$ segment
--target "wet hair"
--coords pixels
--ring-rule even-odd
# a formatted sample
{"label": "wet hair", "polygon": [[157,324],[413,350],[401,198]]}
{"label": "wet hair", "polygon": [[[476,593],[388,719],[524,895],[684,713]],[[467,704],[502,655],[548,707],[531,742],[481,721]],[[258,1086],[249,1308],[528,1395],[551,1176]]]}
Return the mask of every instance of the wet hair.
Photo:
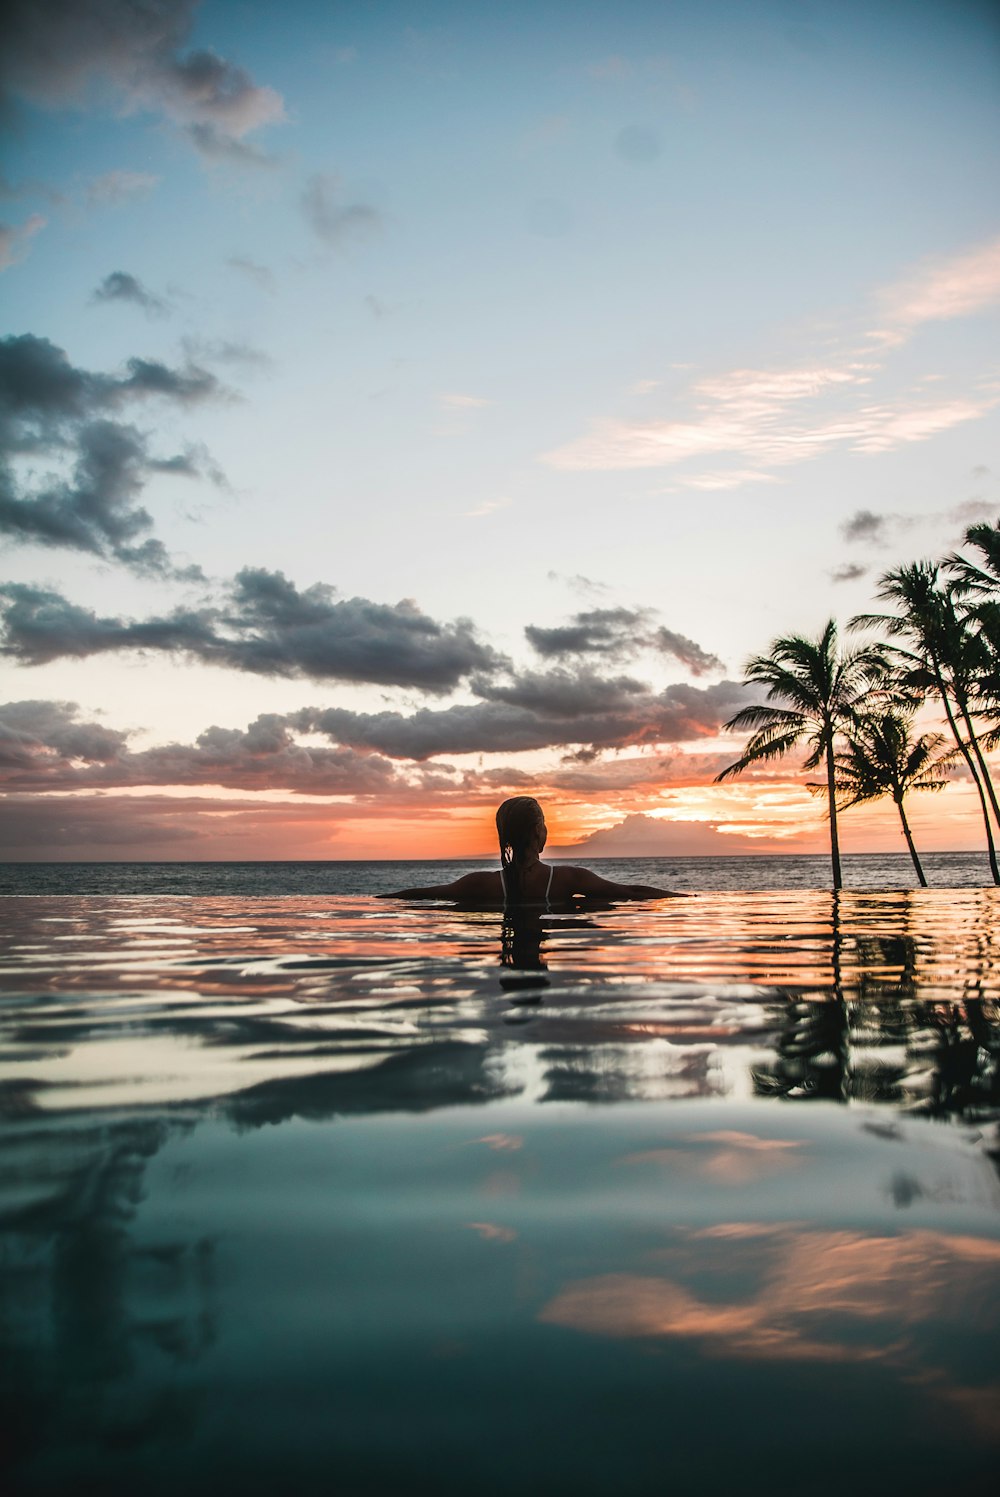
{"label": "wet hair", "polygon": [[507,901],[514,904],[522,899],[522,872],[528,849],[528,843],[544,818],[541,806],[533,797],[519,796],[504,801],[497,810],[496,820]]}

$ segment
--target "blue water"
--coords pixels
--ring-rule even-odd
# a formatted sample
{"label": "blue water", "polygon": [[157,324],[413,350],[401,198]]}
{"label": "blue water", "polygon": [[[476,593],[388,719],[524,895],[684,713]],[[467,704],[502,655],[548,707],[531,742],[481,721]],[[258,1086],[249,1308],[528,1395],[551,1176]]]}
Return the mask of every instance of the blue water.
{"label": "blue water", "polygon": [[[991,889],[715,889],[688,900],[518,915],[382,902],[368,893],[193,893],[192,878],[257,878],[263,865],[140,865],[141,876],[177,878],[182,891],[0,896],[0,1418],[3,1491],[21,1494],[329,1493],[644,1494],[664,1491],[940,1494],[989,1490],[1000,1451],[1000,1181],[1000,893]],[[373,878],[371,865],[304,865],[309,877]]]}

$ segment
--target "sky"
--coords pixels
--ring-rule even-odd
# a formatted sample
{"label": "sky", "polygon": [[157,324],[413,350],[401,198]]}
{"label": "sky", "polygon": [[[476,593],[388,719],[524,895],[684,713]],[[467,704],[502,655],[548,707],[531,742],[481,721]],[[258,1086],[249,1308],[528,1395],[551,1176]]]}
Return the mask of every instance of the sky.
{"label": "sky", "polygon": [[[1000,9],[977,0],[621,0],[617,3],[318,3],[302,0],[12,0],[0,21],[0,546],[0,856],[11,859],[482,857],[491,851],[494,806],[507,794],[534,793],[546,804],[552,842],[620,854],[823,851],[828,828],[794,758],[715,786],[741,746],[722,725],[752,699],[741,671],[776,638],[870,611],[881,571],[955,548],[968,524],[1000,516]],[[912,797],[913,833],[924,850],[980,846],[971,786],[959,776],[941,794]],[[841,832],[848,851],[903,849],[892,804],[848,812]]]}

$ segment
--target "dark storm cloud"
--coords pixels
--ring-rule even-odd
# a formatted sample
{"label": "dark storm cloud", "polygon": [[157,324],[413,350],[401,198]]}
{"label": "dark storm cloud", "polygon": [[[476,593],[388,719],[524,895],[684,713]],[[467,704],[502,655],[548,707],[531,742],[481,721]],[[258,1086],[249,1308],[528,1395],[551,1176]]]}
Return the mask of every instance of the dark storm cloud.
{"label": "dark storm cloud", "polygon": [[545,658],[578,658],[590,655],[610,660],[628,660],[648,649],[673,657],[695,676],[723,671],[724,665],[720,659],[680,633],[662,626],[654,627],[655,609],[618,607],[586,610],[573,615],[569,624],[548,628],[530,625],[525,628],[525,635],[535,650]]}
{"label": "dark storm cloud", "polygon": [[0,105],[18,97],[52,108],[86,105],[109,95],[114,108],[143,109],[167,117],[204,155],[260,156],[243,142],[250,131],[283,118],[282,100],[275,90],[257,85],[243,69],[205,49],[183,52],[194,22],[199,0],[7,0],[0,23]]}
{"label": "dark storm cloud", "polygon": [[123,271],[115,271],[108,274],[92,294],[91,301],[97,304],[119,302],[131,303],[143,310],[148,316],[159,317],[166,315],[169,310],[168,304],[145,287],[135,276]]}
{"label": "dark storm cloud", "polygon": [[71,604],[59,594],[21,584],[0,585],[0,617],[4,625],[3,653],[25,664],[39,664],[59,658],[132,650],[161,651],[262,675],[292,676],[409,687],[433,693],[448,692],[474,672],[492,672],[504,662],[479,638],[468,619],[439,624],[408,600],[389,606],[360,598],[339,600],[332,588],[321,583],[300,591],[282,573],[247,568],[236,576],[223,605],[134,621],[99,615]]}
{"label": "dark storm cloud", "polygon": [[[17,541],[71,549],[122,562],[136,570],[164,574],[174,570],[162,544],[150,536],[153,520],[139,500],[148,478],[155,473],[221,478],[208,456],[198,447],[161,459],[151,454],[145,433],[112,417],[125,403],[156,398],[182,405],[193,404],[224,393],[215,376],[191,362],[179,370],[154,360],[130,358],[122,375],[96,373],[72,366],[64,351],[46,339],[28,334],[0,339],[0,531]],[[49,475],[32,485],[14,466],[18,456],[44,459],[70,469],[62,476]]]}
{"label": "dark storm cloud", "polygon": [[573,713],[566,694],[559,699],[560,712],[539,701],[530,707],[520,701],[496,699],[435,710],[424,708],[407,715],[394,710],[365,714],[341,708],[305,709],[287,719],[301,731],[318,731],[340,744],[382,753],[391,758],[423,760],[442,754],[518,752],[582,744],[595,748],[617,748],[633,745],[692,741],[717,733],[724,721],[757,697],[741,684],[725,681],[703,689],[685,684],[669,686],[660,694],[619,677],[614,705],[600,701],[597,692],[588,703],[582,691]]}
{"label": "dark storm cloud", "polygon": [[338,245],[349,239],[368,235],[382,227],[382,216],[376,208],[363,202],[343,203],[340,182],[334,175],[314,174],[308,181],[302,195],[301,204],[307,223],[320,238],[329,245]]}

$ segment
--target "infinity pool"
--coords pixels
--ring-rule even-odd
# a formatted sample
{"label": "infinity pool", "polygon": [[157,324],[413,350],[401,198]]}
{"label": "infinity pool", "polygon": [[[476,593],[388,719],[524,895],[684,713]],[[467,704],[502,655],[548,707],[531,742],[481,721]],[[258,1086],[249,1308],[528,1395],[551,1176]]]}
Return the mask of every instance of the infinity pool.
{"label": "infinity pool", "polygon": [[8,898],[0,900],[0,1045],[3,1400],[8,1490],[20,1492],[652,1493],[966,1491],[993,1475],[1000,1446],[1000,1188],[994,1161],[1000,1112],[1000,898],[991,890],[745,894],[522,918],[354,898]]}

